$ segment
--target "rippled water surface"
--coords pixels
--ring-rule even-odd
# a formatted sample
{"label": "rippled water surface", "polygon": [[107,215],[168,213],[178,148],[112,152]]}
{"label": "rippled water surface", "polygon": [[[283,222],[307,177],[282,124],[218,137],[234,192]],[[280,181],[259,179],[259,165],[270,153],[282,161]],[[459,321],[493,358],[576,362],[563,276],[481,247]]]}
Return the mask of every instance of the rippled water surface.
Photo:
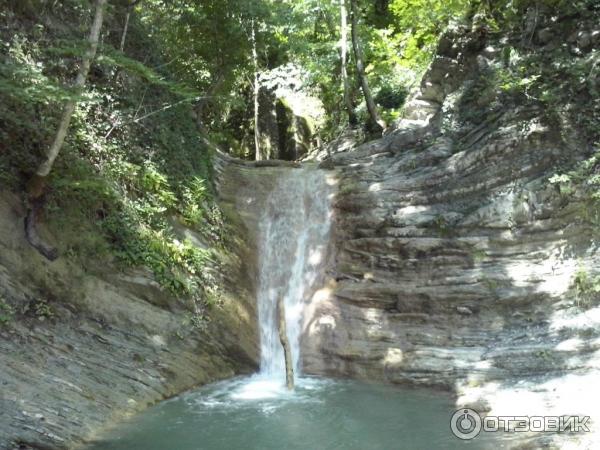
{"label": "rippled water surface", "polygon": [[404,449],[409,450],[498,449],[505,448],[501,442],[492,442],[488,436],[481,436],[472,441],[460,441],[451,434],[448,421],[454,410],[453,401],[445,393],[368,384],[351,381],[337,381],[306,378],[299,380],[297,389],[291,394],[281,384],[269,379],[256,376],[213,384],[162,403],[135,417],[101,438],[91,446],[90,450],[146,450],[253,449],[270,450],[297,449],[320,450],[378,450]]}

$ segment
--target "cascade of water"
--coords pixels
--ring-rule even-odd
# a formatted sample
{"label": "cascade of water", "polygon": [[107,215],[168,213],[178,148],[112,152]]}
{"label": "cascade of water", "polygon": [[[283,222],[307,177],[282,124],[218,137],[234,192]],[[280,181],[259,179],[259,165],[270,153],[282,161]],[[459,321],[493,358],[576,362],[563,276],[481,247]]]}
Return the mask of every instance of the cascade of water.
{"label": "cascade of water", "polygon": [[287,332],[293,358],[294,372],[300,374],[300,341],[303,309],[312,286],[316,281],[325,258],[331,222],[331,209],[330,205],[331,189],[327,182],[326,173],[312,168],[288,170],[278,181],[274,189],[269,196],[262,215],[259,245],[259,278],[258,299],[259,321],[261,344],[261,373],[269,377],[285,379],[285,364],[283,350],[279,339],[277,319],[277,299],[283,298],[285,308]]}

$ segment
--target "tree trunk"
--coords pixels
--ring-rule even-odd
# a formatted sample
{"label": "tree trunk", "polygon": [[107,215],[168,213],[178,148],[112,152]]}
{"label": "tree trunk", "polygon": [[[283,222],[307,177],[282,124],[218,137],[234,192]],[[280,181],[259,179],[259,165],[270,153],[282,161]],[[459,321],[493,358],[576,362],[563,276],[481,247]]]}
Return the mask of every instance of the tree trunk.
{"label": "tree trunk", "polygon": [[351,94],[351,88],[348,77],[347,68],[347,56],[348,52],[347,37],[347,15],[346,0],[340,0],[341,30],[340,52],[341,54],[341,76],[343,85],[344,99],[345,106],[347,111],[350,125],[353,126],[357,124],[357,119],[354,110],[354,106]]}
{"label": "tree trunk", "polygon": [[133,13],[135,6],[141,2],[141,0],[132,0],[127,6],[127,8],[124,25],[119,48],[122,53],[124,50],[126,39],[127,34],[131,15]]}
{"label": "tree trunk", "polygon": [[[128,32],[131,17],[134,12],[134,7],[142,1],[140,0],[131,0],[127,2],[125,18],[125,22],[124,24],[119,47],[120,52],[124,53],[125,47],[126,39]],[[116,81],[121,73],[121,68],[117,67],[112,78]],[[112,132],[112,128],[109,133]]]}
{"label": "tree trunk", "polygon": [[[89,38],[88,37],[89,46],[82,60],[81,66],[74,85],[75,91],[79,94],[85,85],[92,61],[95,56],[98,44],[99,36],[102,24],[104,8],[107,0],[96,0],[96,6],[95,15]],[[46,155],[46,159],[37,169],[36,174],[41,177],[46,177],[50,172],[64,142],[72,116],[76,106],[76,100],[69,100],[65,106],[59,128],[52,144]]]}
{"label": "tree trunk", "polygon": [[351,6],[352,39],[357,71],[360,81],[370,117],[376,126],[380,127],[382,132],[386,128],[386,124],[379,116],[377,107],[372,96],[366,75],[364,65],[364,57],[358,32],[358,11],[357,0],[350,0]]}
{"label": "tree trunk", "polygon": [[[38,167],[35,173],[28,183],[28,194],[30,206],[26,220],[26,236],[31,245],[51,260],[56,258],[56,251],[48,251],[49,247],[40,240],[35,230],[35,225],[39,212],[43,207],[43,201],[46,179],[49,174],[65,140],[73,113],[76,107],[76,100],[68,100],[64,107],[63,114],[58,129],[52,144],[46,153],[45,159]],[[96,54],[106,0],[96,0],[95,13],[88,41],[89,46],[84,55],[81,64],[74,86],[74,90],[78,95],[83,89],[90,69],[91,63]]]}
{"label": "tree trunk", "polygon": [[256,35],[255,22],[252,20],[252,55],[254,67],[254,90],[253,94],[254,104],[254,130],[255,152],[255,160],[259,161],[264,159],[261,149],[260,140],[259,117],[259,98],[260,88],[259,81],[258,59]]}
{"label": "tree trunk", "polygon": [[130,18],[133,8],[133,6],[128,6],[125,18],[125,23],[124,25],[120,43],[119,49],[122,53],[124,50],[125,44]]}
{"label": "tree trunk", "polygon": [[291,391],[294,387],[294,373],[291,350],[287,334],[284,303],[282,298],[279,298],[277,307],[278,313],[278,326],[280,341],[283,348],[284,352],[286,375],[286,386]]}

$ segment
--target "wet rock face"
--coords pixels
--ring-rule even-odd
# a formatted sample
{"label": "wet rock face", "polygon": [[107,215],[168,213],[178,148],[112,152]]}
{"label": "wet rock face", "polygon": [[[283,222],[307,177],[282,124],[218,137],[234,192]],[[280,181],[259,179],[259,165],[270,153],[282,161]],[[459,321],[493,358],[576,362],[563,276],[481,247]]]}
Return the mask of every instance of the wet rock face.
{"label": "wet rock face", "polygon": [[160,290],[151,274],[139,271],[123,274],[118,272],[97,276],[88,275],[65,257],[49,264],[29,246],[23,236],[21,203],[11,195],[2,193],[0,197],[0,301],[16,305],[16,317],[0,327],[0,449],[66,449],[94,436],[97,431],[156,402],[198,385],[256,370],[258,362],[258,338],[253,294],[241,258],[247,247],[239,246],[241,254],[229,254],[224,260],[223,307],[211,312],[211,320],[201,332],[185,324],[188,313],[181,303]]}
{"label": "wet rock face", "polygon": [[[589,148],[570,133],[544,123],[542,111],[532,107],[498,105],[493,91],[489,100],[482,101],[480,81],[495,52],[481,42],[469,53],[462,49],[462,60],[440,64],[437,59],[418,92],[411,99],[410,117],[384,138],[332,156],[327,162],[337,170],[341,183],[335,204],[337,256],[330,268],[330,279],[315,296],[306,323],[303,345],[304,372],[315,374],[391,382],[439,386],[456,391],[460,404],[483,405],[497,412],[506,404],[518,405],[522,395],[539,407],[535,412],[548,414],[583,413],[596,409],[584,385],[597,374],[598,343],[597,302],[580,304],[572,286],[579,267],[594,271],[600,261],[590,227],[581,219],[587,206],[575,196],[567,200],[548,180],[560,168],[571,167],[589,154]],[[446,58],[452,56],[452,44],[442,41]],[[466,36],[462,42],[473,42],[474,36]],[[450,86],[441,84],[445,78],[452,80]],[[515,407],[504,414],[519,414]]]}

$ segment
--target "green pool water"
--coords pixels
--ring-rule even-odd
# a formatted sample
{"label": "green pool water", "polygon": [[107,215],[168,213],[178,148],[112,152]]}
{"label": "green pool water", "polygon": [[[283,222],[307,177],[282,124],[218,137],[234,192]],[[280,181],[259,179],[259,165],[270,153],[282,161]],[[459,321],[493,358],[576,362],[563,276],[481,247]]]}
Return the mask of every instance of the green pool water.
{"label": "green pool water", "polygon": [[255,376],[213,384],[159,404],[98,438],[88,449],[93,450],[173,450],[252,449],[269,450],[298,449],[321,450],[383,450],[402,449],[411,450],[494,449],[509,448],[502,442],[482,435],[471,441],[462,441],[453,436],[450,430],[450,418],[455,409],[450,395],[434,391],[367,384],[358,382],[302,378],[294,392],[287,392],[281,384],[272,380]]}

